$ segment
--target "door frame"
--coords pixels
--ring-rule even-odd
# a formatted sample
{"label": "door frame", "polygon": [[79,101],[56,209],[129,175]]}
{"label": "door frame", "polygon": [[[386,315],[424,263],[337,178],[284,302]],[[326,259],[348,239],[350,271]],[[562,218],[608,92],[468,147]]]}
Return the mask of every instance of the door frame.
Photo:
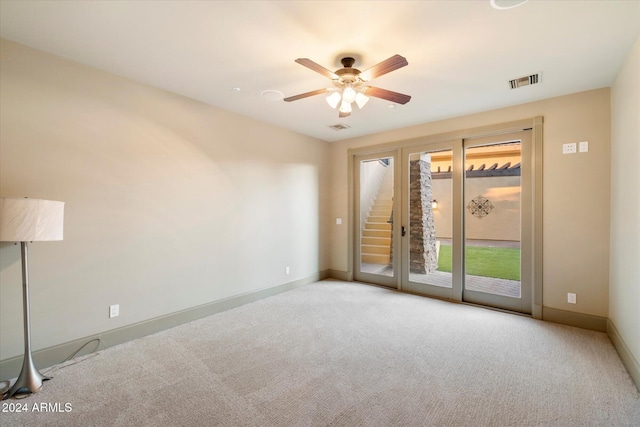
{"label": "door frame", "polygon": [[[532,174],[531,187],[532,206],[531,215],[532,233],[533,239],[531,246],[532,268],[530,273],[531,277],[531,301],[532,317],[542,320],[543,274],[543,205],[543,116],[537,116],[532,118],[498,124],[455,131],[357,148],[347,149],[347,195],[348,199],[347,244],[347,267],[346,280],[353,281],[356,264],[354,259],[355,213],[354,179],[355,157],[370,154],[375,154],[393,151],[397,153],[396,159],[402,159],[402,148],[433,144],[460,139],[471,139],[493,136],[531,129],[531,170]],[[399,289],[402,277],[401,270],[397,270],[395,287]],[[462,289],[460,289],[460,298],[453,294],[452,301],[462,301]],[[396,174],[400,173],[396,167]]]}

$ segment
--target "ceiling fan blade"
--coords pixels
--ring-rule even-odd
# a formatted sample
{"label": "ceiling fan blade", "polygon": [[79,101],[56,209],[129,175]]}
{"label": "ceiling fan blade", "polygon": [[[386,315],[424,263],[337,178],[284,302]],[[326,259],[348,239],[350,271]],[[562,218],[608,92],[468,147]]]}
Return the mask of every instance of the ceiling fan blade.
{"label": "ceiling fan blade", "polygon": [[304,93],[289,97],[285,98],[284,97],[284,101],[289,102],[294,101],[308,97],[309,97],[325,93],[327,92],[327,89],[320,89],[316,90]]}
{"label": "ceiling fan blade", "polygon": [[397,54],[381,62],[362,72],[360,76],[363,80],[368,81],[385,74],[405,66],[409,64],[405,58]]}
{"label": "ceiling fan blade", "polygon": [[295,62],[317,72],[322,75],[330,79],[338,79],[338,76],[334,73],[313,61],[307,58],[297,58]]}
{"label": "ceiling fan blade", "polygon": [[411,96],[400,93],[379,88],[375,87],[368,86],[364,92],[368,96],[376,97],[400,104],[405,104],[411,100]]}
{"label": "ceiling fan blade", "polygon": [[339,111],[339,118],[342,118],[350,116],[352,114],[349,112],[345,112]]}

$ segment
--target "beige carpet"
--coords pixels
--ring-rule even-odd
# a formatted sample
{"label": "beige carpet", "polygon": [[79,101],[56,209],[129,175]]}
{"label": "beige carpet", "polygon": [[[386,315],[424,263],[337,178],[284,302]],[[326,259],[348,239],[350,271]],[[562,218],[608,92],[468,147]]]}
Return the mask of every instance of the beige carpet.
{"label": "beige carpet", "polygon": [[[419,426],[640,426],[640,396],[605,334],[533,320],[529,318],[404,294],[370,286],[334,281],[323,281],[87,356],[77,363],[57,369],[42,391],[25,399],[4,401],[29,405],[29,413],[0,413],[0,426]],[[33,413],[32,407],[43,402],[56,412]]]}

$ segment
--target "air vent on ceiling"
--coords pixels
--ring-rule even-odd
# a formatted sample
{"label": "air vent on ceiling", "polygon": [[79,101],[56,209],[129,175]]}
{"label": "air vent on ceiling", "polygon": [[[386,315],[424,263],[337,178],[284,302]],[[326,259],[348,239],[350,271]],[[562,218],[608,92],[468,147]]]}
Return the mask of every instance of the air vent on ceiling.
{"label": "air vent on ceiling", "polygon": [[337,131],[347,129],[351,128],[350,127],[350,126],[345,124],[339,123],[340,124],[330,125],[329,127]]}
{"label": "air vent on ceiling", "polygon": [[520,87],[539,83],[540,81],[541,73],[537,73],[531,75],[511,80],[509,82],[511,89],[515,89]]}

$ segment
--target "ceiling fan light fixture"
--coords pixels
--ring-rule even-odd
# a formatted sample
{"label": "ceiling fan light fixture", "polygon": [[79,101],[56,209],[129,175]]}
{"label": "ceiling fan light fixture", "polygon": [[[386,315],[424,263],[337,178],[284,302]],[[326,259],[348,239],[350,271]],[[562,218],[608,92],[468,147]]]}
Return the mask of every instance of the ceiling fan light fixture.
{"label": "ceiling fan light fixture", "polygon": [[351,113],[352,111],[351,103],[347,102],[343,99],[339,111],[343,113]]}
{"label": "ceiling fan light fixture", "polygon": [[364,107],[370,98],[360,92],[359,91],[356,95],[355,100],[356,103],[360,109]]}
{"label": "ceiling fan light fixture", "polygon": [[326,101],[331,107],[335,109],[338,105],[340,103],[341,97],[340,93],[336,91],[334,91],[326,97]]}
{"label": "ceiling fan light fixture", "polygon": [[357,94],[355,90],[349,85],[344,88],[342,97],[343,101],[344,102],[349,103],[349,104],[355,101]]}
{"label": "ceiling fan light fixture", "polygon": [[366,81],[371,80],[408,65],[406,58],[396,54],[362,72],[354,67],[355,59],[349,55],[341,59],[342,68],[333,72],[307,58],[299,58],[294,61],[330,79],[334,88],[319,89],[284,98],[284,102],[290,102],[309,97],[324,94],[326,102],[333,108],[339,107],[339,117],[344,118],[351,115],[354,101],[359,109],[363,108],[371,97],[382,99],[403,105],[410,101],[411,96],[376,87],[365,85]]}

